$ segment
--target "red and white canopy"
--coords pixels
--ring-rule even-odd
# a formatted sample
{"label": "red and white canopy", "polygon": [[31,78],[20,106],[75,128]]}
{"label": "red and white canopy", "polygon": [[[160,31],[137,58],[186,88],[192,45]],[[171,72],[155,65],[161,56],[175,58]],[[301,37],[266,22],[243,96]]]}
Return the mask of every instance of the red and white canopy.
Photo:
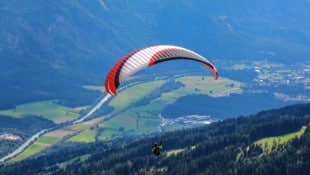
{"label": "red and white canopy", "polygon": [[151,66],[158,63],[170,60],[179,59],[186,59],[200,62],[204,64],[211,70],[216,80],[218,76],[217,70],[214,65],[210,62],[204,57],[188,49],[176,46],[170,45],[157,45],[136,50],[128,54],[123,57],[115,64],[106,77],[105,86],[107,93],[114,95],[116,94],[118,86],[123,82],[129,77],[135,73],[143,69]]}

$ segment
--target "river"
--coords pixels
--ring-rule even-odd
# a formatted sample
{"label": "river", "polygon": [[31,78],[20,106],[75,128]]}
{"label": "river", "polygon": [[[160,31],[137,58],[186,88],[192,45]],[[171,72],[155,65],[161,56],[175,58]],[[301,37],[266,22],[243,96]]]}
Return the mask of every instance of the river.
{"label": "river", "polygon": [[[36,133],[28,139],[20,146],[15,150],[7,155],[1,158],[0,159],[0,163],[5,161],[13,157],[14,157],[19,154],[23,151],[31,144],[42,135],[48,131],[52,130],[55,128],[51,128],[47,129],[44,129]],[[73,120],[73,124],[80,123],[82,122],[89,117],[97,110],[102,107],[102,105],[112,96],[108,94],[100,100],[87,114],[80,118],[74,121]],[[70,123],[66,124],[68,125],[72,124]]]}
{"label": "river", "polygon": [[0,159],[0,162],[3,162],[15,156],[20,153],[32,143],[37,139],[43,134],[49,130],[50,129],[44,129],[40,131],[35,134],[31,137],[19,147],[14,151]]}

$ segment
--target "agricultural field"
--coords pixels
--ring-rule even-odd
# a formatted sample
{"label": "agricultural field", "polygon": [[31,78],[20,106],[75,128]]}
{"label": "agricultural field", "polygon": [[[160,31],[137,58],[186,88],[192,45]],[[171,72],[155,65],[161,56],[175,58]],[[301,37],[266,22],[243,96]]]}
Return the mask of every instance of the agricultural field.
{"label": "agricultural field", "polygon": [[104,116],[102,117],[96,118],[85,122],[76,124],[63,128],[65,130],[73,132],[71,133],[72,137],[70,137],[66,140],[73,142],[86,142],[84,143],[95,142],[96,140],[96,136],[99,128],[100,122],[105,118]]}
{"label": "agricultural field", "polygon": [[129,105],[138,100],[149,94],[151,92],[157,88],[158,88],[166,81],[162,80],[157,80],[155,81],[154,81],[138,84],[134,86],[130,87],[125,90],[118,93],[118,95],[113,98],[109,104],[109,106],[110,106],[117,110],[122,109],[129,106]]}
{"label": "agricultural field", "polygon": [[10,160],[9,162],[15,162],[23,160],[44,150],[45,150],[47,146],[40,144],[35,142],[35,143],[30,146],[27,148],[20,154]]}
{"label": "agricultural field", "polygon": [[62,139],[69,136],[74,134],[75,132],[75,131],[63,129],[64,128],[60,129],[46,133],[44,136],[49,137],[57,138],[58,139]]}
{"label": "agricultural field", "polygon": [[188,76],[184,77],[181,77],[175,80],[180,82],[185,85],[185,86],[178,89],[161,94],[161,97],[157,100],[166,102],[166,103],[170,104],[174,103],[177,99],[183,96],[191,94],[204,94],[212,96],[218,96],[227,95],[233,93],[241,93],[243,92],[241,88],[243,84],[239,82],[224,78],[219,78],[218,80],[214,80],[213,77],[197,76]]}
{"label": "agricultural field", "polygon": [[60,139],[56,137],[44,136],[40,137],[37,141],[38,143],[47,145],[51,145],[57,143]]}
{"label": "agricultural field", "polygon": [[31,156],[40,152],[44,150],[54,144],[55,144],[60,141],[60,139],[53,137],[46,136],[42,136],[35,142],[30,146],[23,151],[23,152],[12,159],[11,158],[10,162],[14,162],[19,161]]}
{"label": "agricultural field", "polygon": [[87,129],[74,136],[69,139],[68,140],[68,141],[77,142],[86,142],[84,143],[94,142],[95,140],[95,136],[97,132],[97,130],[93,129]]}
{"label": "agricultural field", "polygon": [[14,109],[4,110],[0,111],[1,116],[2,115],[8,115],[14,117],[22,117],[26,115],[36,115],[53,121],[56,123],[60,123],[78,118],[79,116],[79,110],[72,108],[65,107],[58,104],[56,103],[59,101],[55,100],[56,101],[50,100],[52,101],[46,101],[36,102],[19,105]]}

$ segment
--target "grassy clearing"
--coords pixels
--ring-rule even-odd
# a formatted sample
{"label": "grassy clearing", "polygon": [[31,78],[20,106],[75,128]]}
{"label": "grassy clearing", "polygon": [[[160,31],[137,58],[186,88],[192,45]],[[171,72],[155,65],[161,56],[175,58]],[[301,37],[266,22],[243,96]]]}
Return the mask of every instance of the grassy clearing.
{"label": "grassy clearing", "polygon": [[[14,109],[4,110],[0,111],[1,116],[2,115],[7,115],[15,117],[21,117],[25,115],[37,115],[51,120],[56,121],[60,118],[65,116],[66,117],[65,121],[75,119],[79,117],[79,115],[78,111],[72,108],[68,108],[57,104],[57,100],[55,101],[46,101],[36,102],[19,105]],[[64,121],[64,119],[63,119],[59,121]]]}
{"label": "grassy clearing", "polygon": [[[180,148],[182,149],[177,149],[171,150],[166,152],[166,156],[169,157],[173,155],[175,155],[183,152],[187,149],[183,148]],[[191,146],[190,150],[194,150],[196,147],[197,146]]]}
{"label": "grassy clearing", "polygon": [[112,107],[118,110],[128,106],[132,103],[144,97],[150,93],[154,90],[162,85],[165,81],[163,80],[158,80],[150,82],[144,83],[143,83],[133,86],[125,90],[120,92],[115,98],[113,98],[109,104]]}
{"label": "grassy clearing", "polygon": [[69,139],[68,140],[68,141],[77,142],[82,142],[87,143],[94,142],[95,140],[95,136],[97,132],[97,130],[93,129],[94,130],[88,129],[86,130],[85,130],[74,136]]}
{"label": "grassy clearing", "polygon": [[270,152],[272,149],[272,147],[284,144],[293,139],[294,138],[299,137],[304,134],[305,130],[306,130],[306,126],[303,126],[300,130],[292,133],[286,134],[281,136],[273,137],[269,137],[261,139],[255,142],[254,144],[261,146],[264,152]]}
{"label": "grassy clearing", "polygon": [[166,156],[169,157],[173,155],[179,154],[180,153],[186,150],[184,149],[174,149],[176,150],[171,150],[166,152]]}

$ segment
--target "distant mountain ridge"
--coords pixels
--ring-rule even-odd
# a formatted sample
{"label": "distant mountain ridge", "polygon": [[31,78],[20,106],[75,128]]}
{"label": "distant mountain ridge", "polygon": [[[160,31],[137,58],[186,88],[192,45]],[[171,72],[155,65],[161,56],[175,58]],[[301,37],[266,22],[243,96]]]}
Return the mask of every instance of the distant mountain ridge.
{"label": "distant mountain ridge", "polygon": [[154,1],[148,0],[143,2],[102,0],[88,2],[84,1],[13,1],[0,1],[0,70],[1,92],[0,108],[8,108],[24,102],[37,100],[58,98],[72,101],[84,98],[84,103],[90,102],[98,95],[83,89],[81,85],[90,84],[101,84],[105,75],[113,63],[120,57],[131,50],[149,45],[160,44],[173,44],[188,47],[211,58],[232,59],[242,59],[263,58],[279,60],[284,62],[307,60],[310,52],[309,34],[310,24],[306,22],[310,17],[309,10],[309,1],[250,1],[241,0],[233,1],[175,1]]}

